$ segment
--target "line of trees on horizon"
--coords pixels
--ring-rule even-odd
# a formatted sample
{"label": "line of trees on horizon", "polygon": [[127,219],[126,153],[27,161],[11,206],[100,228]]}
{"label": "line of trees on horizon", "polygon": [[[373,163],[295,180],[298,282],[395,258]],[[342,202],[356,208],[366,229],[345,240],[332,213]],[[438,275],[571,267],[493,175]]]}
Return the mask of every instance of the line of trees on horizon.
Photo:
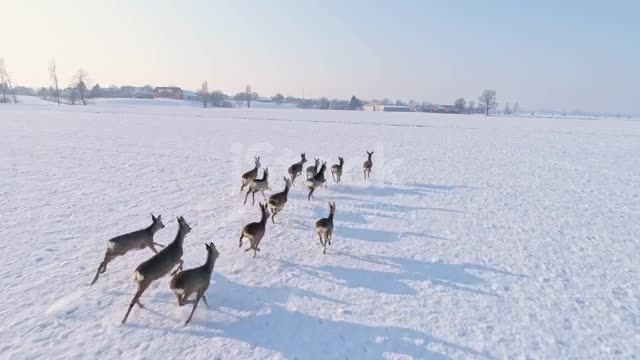
{"label": "line of trees on horizon", "polygon": [[[209,91],[208,82],[204,80],[197,95],[204,108],[211,107],[235,107],[251,107],[252,102],[259,101],[270,101],[279,105],[285,103],[304,109],[360,110],[366,104],[406,106],[413,111],[420,111],[466,113],[477,113],[482,111],[487,115],[497,108],[496,95],[495,90],[485,90],[478,99],[478,108],[473,101],[466,102],[464,98],[460,98],[455,101],[452,107],[436,105],[426,102],[419,104],[412,99],[407,103],[400,100],[392,101],[388,99],[364,101],[354,95],[348,100],[323,97],[314,99],[285,96],[279,93],[269,98],[261,98],[258,93],[253,91],[250,84],[246,85],[245,90],[230,96],[219,90]],[[38,91],[25,87],[14,87],[4,59],[0,57],[0,103],[17,102],[17,95],[36,95],[45,100],[73,105],[79,104],[87,105],[87,98],[111,97],[138,98],[153,98],[153,87],[149,85],[142,86],[142,91],[132,86],[123,86],[119,87],[112,85],[105,89],[97,83],[89,89],[89,77],[88,72],[81,68],[76,71],[68,86],[62,88],[56,62],[53,58],[49,63],[48,70],[50,83],[49,87],[41,87]],[[517,103],[511,109],[507,103],[504,113],[508,114],[519,111]]]}
{"label": "line of trees on horizon", "polygon": [[[259,101],[269,101],[279,105],[285,103],[304,109],[361,110],[365,104],[405,106],[414,111],[462,113],[476,113],[483,112],[487,115],[498,108],[495,90],[486,90],[478,97],[478,106],[472,101],[467,102],[464,98],[457,98],[452,106],[442,105],[436,105],[426,102],[419,104],[412,99],[407,103],[400,100],[392,101],[388,99],[364,101],[353,95],[349,100],[337,99],[331,99],[324,97],[313,99],[298,98],[293,96],[285,96],[279,93],[269,98],[261,98],[258,93],[253,91],[251,84],[246,85],[245,90],[230,96],[219,90],[209,91],[208,82],[204,81],[196,95],[204,108],[211,107],[235,107],[251,107],[252,102]],[[89,76],[87,71],[81,68],[77,70],[68,86],[61,88],[56,62],[53,58],[49,63],[48,70],[50,83],[49,87],[42,87],[37,91],[24,87],[14,87],[4,59],[0,57],[0,103],[17,102],[17,95],[36,95],[45,100],[73,105],[79,104],[87,105],[87,98],[111,97],[138,98],[153,98],[153,86],[145,85],[142,89],[131,86],[124,86],[118,87],[114,85],[104,89],[97,83],[89,89]],[[510,114],[519,111],[516,102],[512,108],[507,104],[503,113]]]}
{"label": "line of trees on horizon", "polygon": [[[476,102],[472,100],[467,101],[463,98],[456,99],[452,105],[435,105],[429,102],[423,102],[419,103],[413,100],[406,102],[400,100],[392,101],[386,98],[382,99],[362,100],[353,95],[350,100],[324,97],[312,99],[303,97],[285,96],[280,93],[270,97],[260,97],[258,93],[253,91],[251,85],[246,85],[245,90],[229,96],[220,90],[209,91],[206,80],[198,92],[190,92],[189,100],[195,97],[202,102],[203,107],[251,107],[253,102],[260,101],[268,101],[278,104],[288,104],[304,109],[320,109],[357,110],[368,104],[406,106],[413,111],[471,114],[516,114],[524,112],[518,103],[506,103],[503,110],[499,111],[497,102],[496,91],[491,89],[484,90]],[[76,71],[67,85],[63,85],[64,81],[59,76],[56,62],[53,58],[48,65],[49,86],[36,89],[17,85],[11,75],[4,58],[0,55],[0,103],[18,103],[18,96],[38,96],[45,100],[54,102],[58,104],[87,105],[87,99],[94,98],[153,98],[154,87],[150,85],[145,85],[141,87],[111,85],[105,89],[97,83],[92,85],[87,71],[81,68]],[[612,112],[602,113],[577,110],[572,111],[544,109],[540,112],[561,115],[599,116],[632,117]],[[533,116],[535,112],[525,111]]]}

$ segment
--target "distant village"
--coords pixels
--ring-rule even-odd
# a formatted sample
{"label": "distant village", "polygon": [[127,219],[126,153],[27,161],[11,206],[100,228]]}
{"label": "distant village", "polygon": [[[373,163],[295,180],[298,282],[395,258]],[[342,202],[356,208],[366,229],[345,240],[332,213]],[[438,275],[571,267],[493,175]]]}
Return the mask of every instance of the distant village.
{"label": "distant village", "polygon": [[[464,113],[483,113],[482,108],[474,106],[472,102],[462,104],[459,98],[458,104],[433,104],[425,102],[419,103],[413,101],[405,102],[400,100],[392,101],[386,99],[365,101],[354,96],[349,100],[321,98],[316,99],[300,98],[278,94],[271,97],[260,96],[254,92],[241,92],[234,95],[227,95],[219,91],[207,92],[206,97],[207,107],[250,107],[252,102],[282,104],[304,109],[353,110],[393,112],[425,112],[459,114]],[[97,83],[83,95],[88,99],[99,98],[169,99],[204,102],[203,92],[186,90],[176,86],[159,87],[145,86],[119,86],[101,87]],[[55,89],[42,87],[38,90],[26,87],[17,86],[13,89],[17,95],[37,96],[53,101]],[[59,91],[62,102],[72,104],[80,103],[77,88],[66,88]]]}

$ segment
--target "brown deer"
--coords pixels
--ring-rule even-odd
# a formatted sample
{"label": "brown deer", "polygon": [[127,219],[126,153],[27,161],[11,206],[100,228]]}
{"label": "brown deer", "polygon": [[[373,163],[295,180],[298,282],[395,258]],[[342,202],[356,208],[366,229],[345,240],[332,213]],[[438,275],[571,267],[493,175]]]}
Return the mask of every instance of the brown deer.
{"label": "brown deer", "polygon": [[119,256],[125,255],[128,251],[149,248],[155,253],[159,253],[154,246],[164,247],[164,245],[154,242],[154,236],[157,231],[165,227],[161,219],[161,214],[157,218],[151,213],[152,224],[147,228],[121,235],[107,241],[107,248],[104,257],[97,270],[91,285],[95,284],[99,276],[105,272],[109,263],[114,259]]}
{"label": "brown deer", "polygon": [[366,160],[363,164],[363,169],[364,179],[370,178],[370,175],[373,163],[372,162],[372,155],[374,154],[373,150],[372,152],[366,151],[368,155],[368,160]]}
{"label": "brown deer", "polygon": [[283,191],[270,196],[267,202],[272,213],[271,217],[272,223],[276,224],[275,223],[274,219],[277,213],[281,211],[285,205],[288,199],[288,195],[291,185],[291,183],[289,179],[283,176],[283,180],[285,181],[285,187]]}
{"label": "brown deer", "polygon": [[293,185],[295,185],[295,180],[300,173],[302,172],[303,166],[307,161],[305,153],[301,153],[301,160],[298,162],[291,165],[288,169],[288,173],[291,179],[292,186]]}
{"label": "brown deer", "polygon": [[321,186],[326,183],[326,180],[324,174],[326,170],[326,162],[323,162],[322,165],[315,176],[305,182],[305,185],[309,191],[308,196],[308,202],[313,196],[313,194],[316,188]]}
{"label": "brown deer", "polygon": [[141,296],[153,281],[160,279],[177,266],[177,269],[171,274],[173,275],[182,269],[183,244],[185,236],[191,231],[191,227],[186,222],[183,217],[178,217],[179,230],[174,240],[163,249],[149,259],[140,264],[136,269],[134,275],[134,279],[138,285],[138,289],[129,306],[125,316],[122,321],[124,325],[135,303],[142,308],[144,307],[139,300]]}
{"label": "brown deer", "polygon": [[328,217],[320,219],[316,222],[316,231],[318,235],[320,243],[323,247],[323,254],[326,254],[326,246],[331,244],[332,235],[334,226],[333,222],[336,208],[335,202],[329,204],[329,208],[330,212]]}
{"label": "brown deer", "polygon": [[265,233],[267,220],[269,217],[269,211],[266,204],[259,203],[261,214],[261,219],[259,222],[255,222],[248,224],[242,228],[240,237],[239,242],[239,247],[242,248],[242,241],[244,237],[248,238],[250,242],[250,247],[244,250],[247,252],[253,249],[253,258],[257,257],[255,253],[260,251],[259,244]]}
{"label": "brown deer", "polygon": [[260,157],[254,157],[254,161],[255,165],[253,169],[243,174],[241,178],[242,179],[242,183],[240,191],[241,193],[245,187],[250,184],[253,180],[257,178],[258,173],[258,169],[259,169],[261,165],[260,161]]}
{"label": "brown deer", "polygon": [[314,158],[314,165],[312,166],[307,167],[306,172],[307,179],[309,179],[316,175],[318,171],[318,169],[320,165],[320,159],[318,158]]}
{"label": "brown deer", "polygon": [[196,293],[196,296],[192,310],[184,325],[186,326],[191,320],[201,298],[203,299],[208,309],[209,307],[205,294],[209,286],[214,266],[219,254],[213,242],[209,244],[205,244],[207,252],[207,257],[205,262],[202,266],[180,272],[173,276],[170,283],[170,287],[178,299],[178,306],[184,306],[191,294]]}
{"label": "brown deer", "polygon": [[339,164],[336,164],[332,165],[331,170],[332,175],[334,182],[339,183],[340,183],[341,179],[342,171],[344,163],[344,159],[342,157],[338,157],[339,161]]}
{"label": "brown deer", "polygon": [[255,179],[249,184],[249,188],[247,192],[245,197],[244,204],[246,204],[250,192],[252,195],[252,207],[255,203],[255,192],[261,192],[263,196],[264,200],[266,200],[266,197],[264,193],[265,190],[270,190],[268,183],[268,174],[269,176],[268,168],[264,168],[263,177],[260,179]]}

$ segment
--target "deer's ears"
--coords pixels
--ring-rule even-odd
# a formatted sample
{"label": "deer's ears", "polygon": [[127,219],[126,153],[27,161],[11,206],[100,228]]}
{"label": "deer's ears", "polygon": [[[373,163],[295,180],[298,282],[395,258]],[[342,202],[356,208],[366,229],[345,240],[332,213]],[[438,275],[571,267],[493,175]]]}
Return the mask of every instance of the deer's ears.
{"label": "deer's ears", "polygon": [[156,221],[157,218],[152,214],[154,213],[151,213],[152,221]]}
{"label": "deer's ears", "polygon": [[210,245],[205,243],[206,250],[209,251],[210,249]]}

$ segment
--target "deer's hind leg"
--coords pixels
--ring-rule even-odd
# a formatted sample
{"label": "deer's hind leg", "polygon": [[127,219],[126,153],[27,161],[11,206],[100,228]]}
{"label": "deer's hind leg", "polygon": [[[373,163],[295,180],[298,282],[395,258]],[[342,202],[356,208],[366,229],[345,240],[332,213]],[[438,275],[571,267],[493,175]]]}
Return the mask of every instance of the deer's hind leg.
{"label": "deer's hind leg", "polygon": [[134,305],[137,304],[141,307],[143,307],[141,303],[140,304],[139,299],[144,292],[148,287],[151,284],[148,282],[144,282],[144,281],[138,283],[138,289],[131,302],[129,305],[128,309],[121,323],[124,324],[126,321]]}

